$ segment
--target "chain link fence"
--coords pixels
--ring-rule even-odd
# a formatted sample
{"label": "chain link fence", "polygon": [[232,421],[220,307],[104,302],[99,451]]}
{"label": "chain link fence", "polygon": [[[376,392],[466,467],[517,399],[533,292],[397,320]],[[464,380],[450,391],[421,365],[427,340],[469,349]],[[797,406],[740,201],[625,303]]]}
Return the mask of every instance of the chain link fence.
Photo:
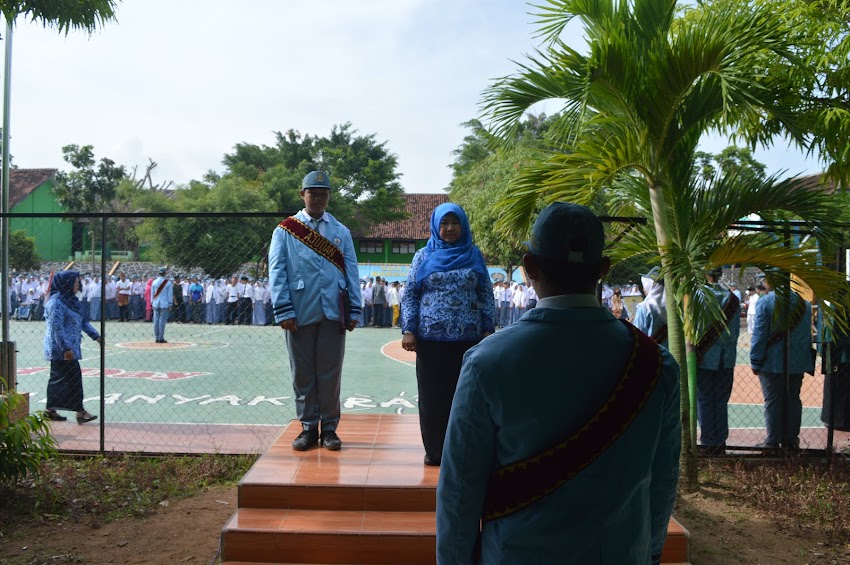
{"label": "chain link fence", "polygon": [[[26,221],[41,256],[53,258],[32,271],[12,273],[9,291],[9,337],[16,344],[17,390],[30,393],[31,411],[45,409],[49,364],[43,355],[45,290],[52,272],[69,268],[80,271],[87,283],[82,304],[93,326],[106,338],[104,348],[84,336],[82,360],[85,406],[100,419],[78,426],[70,412],[68,422],[54,422],[53,432],[63,451],[114,451],[159,453],[260,452],[267,448],[295,415],[284,334],[272,321],[265,257],[271,233],[284,214],[250,214],[11,214],[13,230],[17,220]],[[343,379],[344,411],[416,411],[416,400],[412,366],[386,360],[382,346],[401,337],[390,329],[363,328],[349,335]],[[749,367],[750,339],[746,317],[742,316],[732,394],[729,404],[729,452],[759,454],[753,448],[766,440],[764,398],[758,378]],[[803,377],[800,448],[819,451],[850,449],[850,433],[827,430],[824,406],[824,380],[819,361],[815,375]],[[156,343],[152,327],[150,284],[164,265],[178,288],[165,332],[166,343]],[[66,222],[73,225],[71,241],[56,233],[67,233]],[[626,296],[631,313],[640,296]]]}

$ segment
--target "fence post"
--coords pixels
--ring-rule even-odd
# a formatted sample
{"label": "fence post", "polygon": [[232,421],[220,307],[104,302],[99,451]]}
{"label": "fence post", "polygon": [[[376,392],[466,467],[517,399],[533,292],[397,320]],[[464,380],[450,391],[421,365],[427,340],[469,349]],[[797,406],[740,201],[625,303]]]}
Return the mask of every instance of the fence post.
{"label": "fence post", "polygon": [[101,311],[100,327],[101,343],[99,350],[100,380],[100,452],[102,455],[105,451],[105,422],[106,418],[105,411],[105,365],[106,343],[106,321],[107,317],[106,300],[106,249],[107,227],[107,219],[105,215],[101,219]]}

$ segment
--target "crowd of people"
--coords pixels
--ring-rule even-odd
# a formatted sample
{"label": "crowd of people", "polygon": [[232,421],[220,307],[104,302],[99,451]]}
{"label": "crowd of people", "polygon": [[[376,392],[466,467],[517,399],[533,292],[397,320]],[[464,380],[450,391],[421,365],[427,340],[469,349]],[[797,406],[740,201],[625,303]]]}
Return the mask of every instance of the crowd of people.
{"label": "crowd of people", "polygon": [[[172,301],[170,305],[169,322],[239,325],[273,325],[269,281],[263,277],[255,279],[246,275],[215,279],[193,275],[185,278],[176,273],[170,280],[173,284]],[[107,278],[105,286],[98,275],[82,275],[79,296],[80,308],[89,321],[112,320],[123,322],[136,321],[153,321],[153,302],[151,287],[155,278],[127,277],[123,272]],[[40,321],[44,319],[44,307],[50,282],[50,276],[18,275],[10,278],[10,305],[13,318]],[[105,296],[105,311],[102,311],[101,293]]]}

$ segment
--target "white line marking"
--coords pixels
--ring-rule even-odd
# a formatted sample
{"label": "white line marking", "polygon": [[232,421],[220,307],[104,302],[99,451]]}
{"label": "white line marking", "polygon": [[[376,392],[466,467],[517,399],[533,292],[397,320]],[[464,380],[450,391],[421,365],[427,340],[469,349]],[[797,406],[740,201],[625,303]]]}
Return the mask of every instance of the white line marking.
{"label": "white line marking", "polygon": [[382,355],[392,360],[408,366],[416,367],[415,363],[410,363],[396,358],[391,356],[386,353],[385,348],[395,342],[389,342],[382,346],[380,351]]}

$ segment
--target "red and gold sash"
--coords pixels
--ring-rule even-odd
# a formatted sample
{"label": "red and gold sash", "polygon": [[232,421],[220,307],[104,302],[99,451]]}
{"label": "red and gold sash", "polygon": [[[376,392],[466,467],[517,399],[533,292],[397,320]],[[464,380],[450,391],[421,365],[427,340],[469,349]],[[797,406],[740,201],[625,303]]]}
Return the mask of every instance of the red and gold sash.
{"label": "red and gold sash", "polygon": [[157,298],[163,290],[167,284],[169,284],[170,281],[164,277],[163,276],[163,281],[159,286],[153,296],[153,298]]}
{"label": "red and gold sash", "polygon": [[490,475],[482,516],[485,521],[506,516],[530,505],[560,487],[593,462],[621,436],[637,416],[652,393],[661,376],[662,362],[661,350],[654,341],[627,322],[621,320],[629,329],[633,337],[633,349],[623,374],[605,403],[588,422],[562,442],[532,457],[501,468]]}
{"label": "red and gold sash", "polygon": [[735,294],[730,292],[729,297],[723,311],[724,319],[716,322],[709,327],[704,335],[699,341],[696,346],[697,358],[700,363],[704,355],[717,341],[726,328],[728,321],[732,319],[737,312],[740,305],[740,301]]}
{"label": "red and gold sash", "polygon": [[321,234],[293,216],[290,216],[279,223],[279,226],[305,245],[312,250],[330,262],[340,270],[344,276],[346,273],[344,256],[341,250],[329,240],[321,235]]}
{"label": "red and gold sash", "polygon": [[800,296],[795,294],[795,301],[794,308],[792,311],[787,328],[784,327],[771,334],[768,338],[767,343],[768,348],[777,343],[784,340],[787,329],[793,330],[803,319],[806,309],[805,302]]}

